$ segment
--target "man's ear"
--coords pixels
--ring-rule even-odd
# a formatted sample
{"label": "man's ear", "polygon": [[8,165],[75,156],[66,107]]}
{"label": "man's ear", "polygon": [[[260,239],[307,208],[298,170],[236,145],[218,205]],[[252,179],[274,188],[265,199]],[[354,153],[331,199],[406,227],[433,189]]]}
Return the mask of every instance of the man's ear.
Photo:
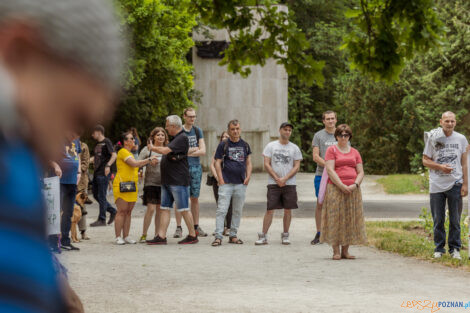
{"label": "man's ear", "polygon": [[21,67],[28,63],[29,60],[44,54],[47,49],[41,40],[36,30],[32,27],[30,23],[21,21],[12,21],[3,23],[0,33],[0,57],[6,67],[13,71],[19,67]]}

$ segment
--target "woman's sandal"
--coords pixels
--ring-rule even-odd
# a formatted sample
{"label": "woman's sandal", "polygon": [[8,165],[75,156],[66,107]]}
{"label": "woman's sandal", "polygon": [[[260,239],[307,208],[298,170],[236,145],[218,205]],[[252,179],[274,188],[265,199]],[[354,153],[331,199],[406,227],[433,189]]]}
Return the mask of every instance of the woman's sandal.
{"label": "woman's sandal", "polygon": [[222,240],[218,238],[216,238],[212,243],[211,245],[214,247],[219,246],[223,245],[222,244]]}
{"label": "woman's sandal", "polygon": [[356,257],[352,255],[348,254],[341,254],[341,258],[344,259],[356,259]]}
{"label": "woman's sandal", "polygon": [[341,259],[341,255],[339,254],[334,254],[332,258],[334,260],[340,260]]}
{"label": "woman's sandal", "polygon": [[229,243],[232,244],[243,244],[243,241],[242,240],[237,238],[238,237],[229,237]]}

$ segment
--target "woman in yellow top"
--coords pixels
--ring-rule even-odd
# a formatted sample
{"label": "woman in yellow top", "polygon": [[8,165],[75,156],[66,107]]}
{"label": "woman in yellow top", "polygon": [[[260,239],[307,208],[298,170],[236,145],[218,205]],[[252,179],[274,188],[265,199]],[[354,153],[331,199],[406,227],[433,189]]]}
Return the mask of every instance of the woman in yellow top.
{"label": "woman in yellow top", "polygon": [[[115,201],[117,208],[117,214],[115,220],[115,226],[116,244],[121,245],[126,243],[135,244],[135,240],[129,238],[129,233],[131,221],[131,214],[138,196],[137,181],[138,183],[138,168],[151,163],[156,163],[156,155],[143,160],[137,161],[131,152],[135,145],[133,136],[131,132],[125,132],[121,137],[122,148],[118,152],[116,161],[117,171],[113,184],[113,190]],[[128,192],[123,192],[120,187],[121,183],[128,183],[127,185],[131,184],[133,181],[136,191]]]}

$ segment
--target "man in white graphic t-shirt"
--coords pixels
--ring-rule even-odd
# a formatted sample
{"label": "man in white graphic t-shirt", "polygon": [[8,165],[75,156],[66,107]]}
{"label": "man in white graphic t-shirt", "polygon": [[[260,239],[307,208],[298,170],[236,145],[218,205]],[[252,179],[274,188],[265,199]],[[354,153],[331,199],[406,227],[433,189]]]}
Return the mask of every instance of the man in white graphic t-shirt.
{"label": "man in white graphic t-shirt", "polygon": [[273,220],[274,210],[280,209],[284,209],[283,228],[283,232],[281,235],[281,242],[286,245],[290,244],[289,235],[289,231],[291,220],[291,210],[298,208],[295,176],[300,168],[300,163],[302,159],[302,154],[298,146],[289,141],[293,128],[292,124],[286,122],[281,124],[279,131],[280,135],[279,140],[271,142],[266,146],[263,152],[264,160],[264,166],[269,175],[267,189],[267,211],[264,217],[262,232],[258,234],[259,238],[255,243],[257,245],[264,245],[268,243],[267,234]]}
{"label": "man in white graphic t-shirt", "polygon": [[466,152],[468,145],[467,139],[461,134],[454,131],[456,124],[456,117],[454,113],[449,111],[442,114],[440,124],[445,136],[437,140],[431,137],[427,140],[423,154],[423,165],[430,169],[430,198],[431,210],[434,226],[434,241],[435,245],[434,258],[440,258],[445,251],[446,236],[445,225],[445,215],[446,201],[447,199],[449,214],[449,227],[448,246],[449,252],[454,259],[461,259],[460,252],[461,247],[460,228],[460,214],[459,205],[468,192],[467,161]]}

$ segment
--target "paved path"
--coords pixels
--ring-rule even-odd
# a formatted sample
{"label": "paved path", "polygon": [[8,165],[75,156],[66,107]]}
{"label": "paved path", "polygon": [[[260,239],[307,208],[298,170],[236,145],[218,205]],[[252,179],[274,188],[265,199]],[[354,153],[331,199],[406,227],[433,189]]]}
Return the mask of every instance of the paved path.
{"label": "paved path", "polygon": [[[168,246],[148,246],[143,244],[119,246],[113,245],[114,227],[89,228],[90,241],[78,243],[82,251],[63,253],[60,257],[69,270],[70,281],[85,304],[86,312],[133,312],[312,312],[316,313],[331,312],[433,312],[429,309],[420,310],[400,307],[404,301],[422,300],[443,301],[470,301],[467,287],[470,281],[470,273],[379,251],[368,247],[352,247],[351,252],[358,256],[357,260],[331,261],[331,248],[326,245],[311,246],[314,213],[313,174],[302,174],[298,175],[298,185],[300,209],[296,211],[291,230],[292,246],[280,246],[281,218],[275,218],[270,233],[272,237],[269,245],[260,247],[253,245],[260,229],[265,206],[265,174],[255,174],[247,192],[247,200],[239,234],[246,244],[237,246],[225,243],[217,248],[209,246],[213,237],[201,238],[198,245],[180,246],[170,237]],[[367,177],[362,188],[367,218],[417,218],[421,206],[427,206],[428,195],[393,196],[384,194],[380,186],[375,183],[375,177]],[[210,187],[203,186],[201,197],[202,217],[200,223],[207,232],[214,228],[215,205]],[[139,203],[134,210],[131,236],[136,239],[141,235],[144,207]],[[96,203],[89,207],[88,223],[96,219],[98,210]],[[465,312],[469,310],[441,308],[438,312]],[[173,219],[168,232],[173,233],[175,227]]]}
{"label": "paved path", "polygon": [[[444,301],[470,301],[467,285],[470,280],[470,273],[378,251],[367,247],[352,247],[351,252],[357,256],[357,260],[332,261],[330,247],[326,245],[310,246],[311,235],[309,231],[312,221],[308,219],[294,219],[291,232],[292,246],[280,245],[281,219],[275,219],[271,230],[272,238],[269,245],[260,247],[253,244],[261,224],[260,218],[244,218],[241,225],[240,236],[246,243],[238,246],[225,243],[220,247],[214,248],[209,245],[213,237],[201,238],[199,245],[180,246],[171,238],[168,246],[148,246],[143,244],[119,246],[113,244],[113,227],[102,227],[90,229],[91,241],[78,243],[82,251],[62,253],[61,259],[69,270],[70,281],[85,304],[86,313],[121,312],[283,312],[332,312],[432,312],[428,309],[421,311],[399,307],[404,301],[421,300]],[[132,224],[131,235],[136,239],[141,232],[142,218],[135,218]],[[442,309],[438,312],[465,312],[457,309]],[[212,224],[213,220],[203,219],[202,224]],[[175,229],[172,223],[170,230]]]}

